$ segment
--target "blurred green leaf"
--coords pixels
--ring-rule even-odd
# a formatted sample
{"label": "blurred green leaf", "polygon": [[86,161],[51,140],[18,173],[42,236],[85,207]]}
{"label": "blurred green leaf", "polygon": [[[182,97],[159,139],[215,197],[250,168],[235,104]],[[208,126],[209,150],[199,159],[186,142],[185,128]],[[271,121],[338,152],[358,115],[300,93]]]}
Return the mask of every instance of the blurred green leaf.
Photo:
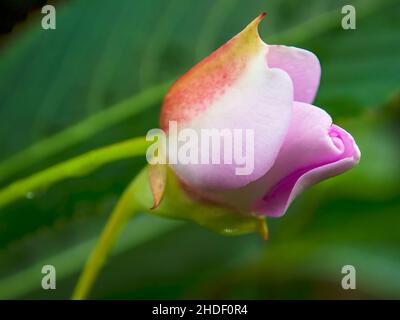
{"label": "blurred green leaf", "polygon": [[[69,276],[78,274],[85,263],[88,256],[95,245],[101,230],[104,225],[106,217],[102,216],[86,220],[75,221],[60,228],[45,232],[39,233],[21,241],[0,255],[0,259],[7,263],[0,268],[2,272],[8,268],[13,271],[9,276],[0,278],[0,299],[17,298],[39,288],[42,276],[41,271],[42,267],[47,264],[55,265],[57,272],[57,279],[62,279]],[[117,255],[142,244],[154,237],[158,237],[179,227],[181,223],[177,221],[146,217],[140,217],[128,223],[117,243],[111,252],[111,256]],[[12,270],[16,265],[22,263],[23,267],[18,270]],[[88,223],[92,225],[88,231]]]}

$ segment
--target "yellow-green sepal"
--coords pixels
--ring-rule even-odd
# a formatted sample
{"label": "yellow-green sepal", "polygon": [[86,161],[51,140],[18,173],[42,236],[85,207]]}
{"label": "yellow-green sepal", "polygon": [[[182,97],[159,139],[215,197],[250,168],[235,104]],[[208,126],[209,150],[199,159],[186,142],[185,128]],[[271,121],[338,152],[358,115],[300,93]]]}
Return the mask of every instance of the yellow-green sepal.
{"label": "yellow-green sepal", "polygon": [[[233,210],[216,205],[199,201],[194,199],[188,195],[171,169],[166,164],[164,169],[147,167],[140,172],[133,183],[133,194],[136,202],[143,211],[168,218],[193,221],[204,227],[224,235],[238,235],[256,232],[261,234],[264,239],[268,239],[268,231],[265,219],[251,214],[245,215]],[[160,185],[165,185],[162,195],[158,194],[153,195],[154,191],[160,189],[150,186],[155,180]],[[165,179],[165,181],[158,181],[154,176],[154,172],[161,172],[159,179]],[[156,199],[162,199],[160,202]]]}

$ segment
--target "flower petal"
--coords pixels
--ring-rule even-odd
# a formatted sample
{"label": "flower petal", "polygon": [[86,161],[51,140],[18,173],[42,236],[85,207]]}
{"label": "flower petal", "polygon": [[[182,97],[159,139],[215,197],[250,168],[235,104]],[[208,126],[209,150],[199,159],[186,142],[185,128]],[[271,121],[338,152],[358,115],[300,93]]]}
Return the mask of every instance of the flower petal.
{"label": "flower petal", "polygon": [[261,54],[266,55],[268,49],[266,44],[262,41],[258,33],[258,24],[266,14],[262,14],[252,21],[245,29],[211,54],[199,62],[175,82],[165,96],[161,112],[161,128],[168,131],[168,122],[172,120],[178,121],[180,124],[186,123],[194,118],[211,106],[214,101],[224,94],[225,90],[240,78],[248,64],[257,56]]}
{"label": "flower petal", "polygon": [[320,80],[321,70],[320,64],[318,58],[313,53],[306,50],[294,47],[279,45],[269,45],[269,49],[267,57],[267,63],[270,68],[278,68],[287,72],[293,81],[294,91],[294,100],[299,102],[312,103],[318,90]]}
{"label": "flower petal", "polygon": [[341,173],[349,169],[359,161],[360,152],[351,135],[336,125],[332,125],[332,119],[325,111],[317,107],[295,101],[290,128],[280,151],[273,166],[264,176],[244,187],[237,189],[216,194],[203,192],[202,197],[223,204],[232,206],[241,211],[246,212],[252,211],[259,214],[277,217],[283,215],[294,198],[306,188],[320,181]]}
{"label": "flower petal", "polygon": [[[223,147],[218,148],[219,154],[215,156],[221,159],[220,164],[213,164],[212,160],[215,150],[209,152],[207,159],[207,164],[181,164],[173,165],[174,170],[185,183],[194,187],[212,189],[229,189],[241,187],[263,176],[272,166],[282,145],[289,126],[292,107],[292,90],[290,80],[285,73],[279,70],[260,70],[263,66],[258,61],[251,68],[247,74],[230,88],[202,114],[190,123],[189,127],[197,132],[197,136],[202,137],[201,132],[228,129],[234,136],[234,130],[242,130],[240,135],[245,153],[249,155],[247,159],[250,171],[245,175],[238,175],[236,169],[245,165],[236,163],[234,158],[231,165],[225,161]],[[253,133],[253,138],[246,140],[246,129]],[[198,152],[201,156],[207,151],[203,148],[198,147]],[[176,139],[170,135],[169,139]],[[235,144],[241,140],[235,140]]]}
{"label": "flower petal", "polygon": [[360,152],[351,135],[341,128],[335,125],[331,125],[331,118],[325,111],[313,106],[301,103],[295,103],[293,120],[287,136],[274,166],[267,175],[257,182],[259,188],[263,186],[267,193],[253,205],[253,210],[258,213],[277,217],[283,215],[294,198],[307,188],[323,180],[339,174],[345,172],[359,162]]}
{"label": "flower petal", "polygon": [[[263,176],[272,166],[285,138],[289,125],[292,111],[293,89],[292,81],[284,70],[268,68],[265,58],[269,48],[259,37],[257,29],[260,16],[234,38],[211,55],[202,61],[175,83],[166,97],[163,106],[161,123],[163,130],[168,130],[169,121],[174,120],[178,122],[177,136],[186,128],[194,130],[200,138],[201,132],[207,130],[223,130],[227,129],[233,134],[235,129],[242,129],[242,140],[246,134],[245,130],[251,130],[254,134],[254,148],[250,148],[246,142],[243,147],[247,153],[251,153],[252,168],[249,173],[244,175],[238,175],[236,169],[243,166],[236,163],[229,164],[224,161],[222,147],[218,148],[220,164],[211,163],[213,152],[210,153],[206,164],[180,163],[172,165],[173,169],[183,182],[193,188],[204,189],[231,189],[241,187]],[[179,138],[169,131],[169,141],[175,141]],[[198,149],[199,159],[205,150],[201,147],[193,146]]]}

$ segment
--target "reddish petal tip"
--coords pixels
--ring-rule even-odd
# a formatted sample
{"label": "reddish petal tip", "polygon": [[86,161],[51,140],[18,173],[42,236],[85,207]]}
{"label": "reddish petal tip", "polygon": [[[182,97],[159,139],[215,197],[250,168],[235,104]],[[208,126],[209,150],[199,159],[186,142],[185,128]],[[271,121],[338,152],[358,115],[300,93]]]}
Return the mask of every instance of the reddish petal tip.
{"label": "reddish petal tip", "polygon": [[252,22],[256,25],[258,25],[263,19],[266,15],[266,13],[265,12],[261,12]]}
{"label": "reddish petal tip", "polygon": [[258,18],[260,20],[261,20],[266,16],[266,12],[261,12]]}

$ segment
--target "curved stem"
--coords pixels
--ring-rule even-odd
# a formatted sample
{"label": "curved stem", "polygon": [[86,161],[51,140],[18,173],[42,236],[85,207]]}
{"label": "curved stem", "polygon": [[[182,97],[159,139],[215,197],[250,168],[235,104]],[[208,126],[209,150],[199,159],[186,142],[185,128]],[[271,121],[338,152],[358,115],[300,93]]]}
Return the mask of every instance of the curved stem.
{"label": "curved stem", "polygon": [[14,174],[53,155],[81,142],[114,125],[134,115],[147,108],[160,102],[165,94],[171,82],[167,82],[146,90],[123,101],[115,105],[93,115],[79,123],[64,130],[48,138],[42,140],[5,160],[0,163],[0,182],[10,177]]}
{"label": "curved stem", "polygon": [[137,209],[134,202],[133,189],[133,183],[131,183],[129,187],[123,193],[105,226],[100,237],[85,266],[83,271],[80,276],[71,299],[80,300],[87,298],[94,283],[106,259],[122,228],[126,223],[129,217],[133,215]]}
{"label": "curved stem", "polygon": [[23,179],[19,180],[0,190],[0,208],[1,208],[30,193],[47,188],[53,184],[66,178],[75,177],[87,174],[108,163],[118,160],[145,154],[149,143],[143,137],[128,140],[88,152],[84,154],[54,166]]}

